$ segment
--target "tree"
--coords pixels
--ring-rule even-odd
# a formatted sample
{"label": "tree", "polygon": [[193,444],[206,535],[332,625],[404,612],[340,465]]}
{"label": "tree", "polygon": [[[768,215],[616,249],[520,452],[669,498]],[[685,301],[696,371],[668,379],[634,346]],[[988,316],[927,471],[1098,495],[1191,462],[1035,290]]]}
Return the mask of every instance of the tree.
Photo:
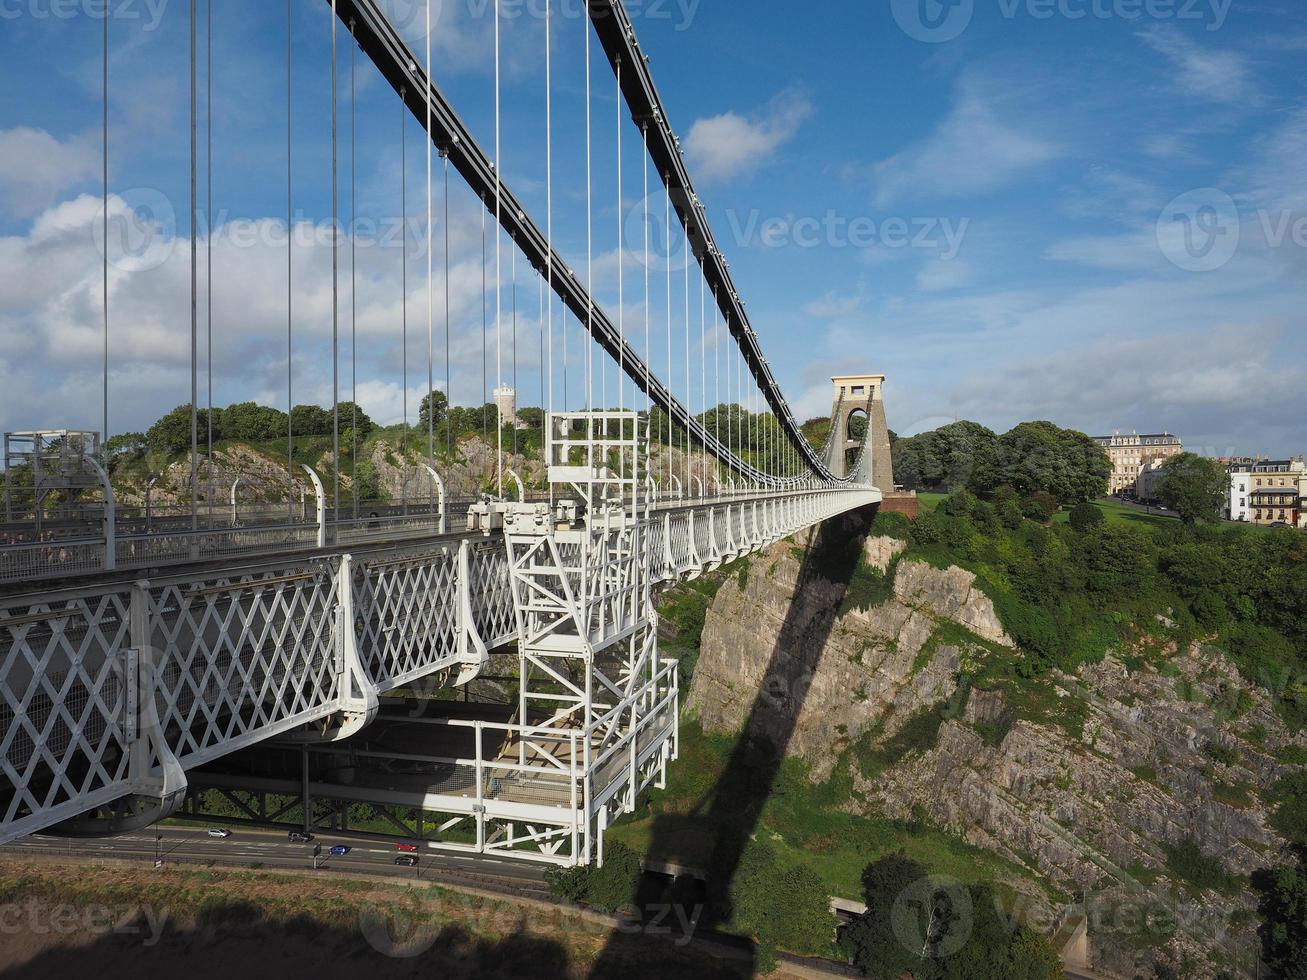
{"label": "tree", "polygon": [[243,441],[254,442],[274,440],[285,436],[288,426],[287,414],[276,409],[250,402],[233,404],[223,411],[222,424],[224,437]]}
{"label": "tree", "polygon": [[[362,408],[349,401],[338,402],[338,410],[339,426],[342,433],[352,427],[357,428],[357,435],[360,440],[366,439],[376,428],[375,424]],[[342,446],[345,441],[342,437]]]}
{"label": "tree", "polygon": [[975,489],[992,489],[998,436],[991,430],[971,421],[959,421],[932,431],[908,438],[902,438],[893,443],[892,452],[896,480],[906,487],[950,490],[965,486]]}
{"label": "tree", "polygon": [[544,427],[545,411],[538,407],[525,407],[520,409],[517,414],[519,422],[528,429],[535,430],[542,430]]}
{"label": "tree", "polygon": [[1299,848],[1294,864],[1284,866],[1272,872],[1260,872],[1254,878],[1254,885],[1261,894],[1259,910],[1263,920],[1261,931],[1264,955],[1271,975],[1289,980],[1307,980],[1307,858]]}
{"label": "tree", "polygon": [[1052,494],[1061,504],[1072,504],[1102,496],[1106,493],[1111,465],[1101,446],[1085,434],[1060,428],[1048,421],[1022,423],[998,439],[997,463],[993,476],[995,483],[1007,483],[1024,495],[1042,491]]}
{"label": "tree", "polygon": [[[868,866],[863,873],[864,898],[868,911],[848,925],[841,937],[841,947],[850,961],[864,976],[893,980],[921,967],[922,961],[919,952],[906,947],[896,935],[893,916],[896,901],[917,883],[927,878],[928,873],[924,867],[898,854],[881,859]],[[926,926],[919,922],[923,934]]]}
{"label": "tree", "polygon": [[[819,450],[824,448],[832,428],[831,418],[822,416],[812,418],[802,423],[801,430],[807,440],[812,447]],[[710,411],[703,416],[705,425],[711,430],[717,421],[717,415],[721,414],[720,424],[724,425],[727,417],[725,405]]]}
{"label": "tree", "polygon": [[1186,451],[1172,457],[1163,464],[1162,474],[1158,490],[1160,499],[1167,507],[1176,512],[1186,524],[1193,525],[1200,521],[1215,522],[1220,519],[1224,500],[1230,484],[1228,472],[1218,462]]}
{"label": "tree", "polygon": [[733,919],[755,936],[769,949],[778,946],[798,952],[818,952],[828,945],[835,925],[830,909],[828,892],[819,876],[809,868],[784,861],[765,840],[752,840],[747,843],[729,890]]}
{"label": "tree", "polygon": [[[448,397],[443,391],[435,390],[430,392],[422,399],[419,410],[418,429],[421,432],[439,431],[443,425],[448,413]],[[433,416],[431,409],[432,403],[435,407]]]}
{"label": "tree", "polygon": [[333,428],[332,414],[327,410],[315,405],[298,405],[293,407],[291,414],[291,423],[295,436],[323,436],[332,434]]}
{"label": "tree", "polygon": [[1086,573],[1086,583],[1090,591],[1107,597],[1138,596],[1145,593],[1154,576],[1156,556],[1152,539],[1147,531],[1132,525],[1106,524],[1088,537],[1080,557]]}
{"label": "tree", "polygon": [[898,855],[881,859],[864,870],[864,896],[869,911],[846,927],[840,943],[848,958],[865,976],[894,980],[910,975],[918,980],[1053,980],[1065,976],[1059,959],[1043,936],[1023,925],[1012,928],[1001,913],[994,889],[989,883],[967,886],[957,881],[930,877],[925,868]]}
{"label": "tree", "polygon": [[[147,438],[144,433],[136,432],[129,432],[115,435],[106,440],[103,446],[104,452],[110,460],[115,462],[122,458],[132,458],[137,457],[144,453],[147,447]],[[187,412],[187,441],[189,444],[189,406]]]}
{"label": "tree", "polygon": [[1106,518],[1100,507],[1086,501],[1075,506],[1070,513],[1069,522],[1074,529],[1083,533],[1090,531],[1104,523]]}
{"label": "tree", "polygon": [[[146,437],[147,446],[151,452],[171,456],[190,449],[191,445],[192,429],[191,405],[179,406],[159,419],[147,430]],[[199,412],[199,430],[207,432],[204,411]]]}

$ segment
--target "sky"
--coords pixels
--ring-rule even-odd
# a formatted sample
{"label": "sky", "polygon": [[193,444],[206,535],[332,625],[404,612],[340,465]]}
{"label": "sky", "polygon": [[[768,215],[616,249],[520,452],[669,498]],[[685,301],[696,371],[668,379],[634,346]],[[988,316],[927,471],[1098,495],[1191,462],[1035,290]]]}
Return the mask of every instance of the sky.
{"label": "sky", "polygon": [[[628,0],[628,9],[718,240],[774,372],[800,418],[829,413],[831,374],[884,373],[890,427],[906,435],[966,417],[1002,431],[1023,420],[1044,419],[1092,433],[1168,431],[1209,455],[1307,452],[1307,8],[1298,0],[888,0],[800,5],[769,0]],[[383,422],[413,421],[429,380],[471,405],[499,383],[516,383],[523,404],[584,405],[586,349],[580,327],[543,296],[541,281],[495,228],[472,193],[451,173],[447,225],[442,160],[432,159],[430,253],[426,145],[387,84],[337,27],[337,217],[349,229],[332,249],[331,4],[290,0],[290,240],[287,248],[287,6],[244,0],[197,7],[197,215],[191,216],[190,3],[179,0],[0,0],[0,425],[5,429],[102,427],[103,272],[109,258],[109,432],[139,429],[191,397],[193,240],[198,274],[195,357],[199,402],[287,404],[288,255],[292,402],[333,402],[332,322],[340,344],[333,388]],[[614,74],[591,39],[589,176],[587,193],[585,24],[580,0],[551,0],[547,87],[545,0],[499,0],[500,171],[540,227],[552,213],[555,247],[612,318],[694,409],[737,397],[734,366],[696,274],[663,224],[659,175],[646,175],[637,129],[616,101]],[[431,0],[431,75],[490,154],[495,153],[495,0]],[[425,0],[387,0],[384,6],[421,63],[426,63]],[[108,240],[102,233],[103,10],[108,9]],[[598,355],[590,378],[596,404],[638,403]],[[652,257],[643,260],[647,204]]]}

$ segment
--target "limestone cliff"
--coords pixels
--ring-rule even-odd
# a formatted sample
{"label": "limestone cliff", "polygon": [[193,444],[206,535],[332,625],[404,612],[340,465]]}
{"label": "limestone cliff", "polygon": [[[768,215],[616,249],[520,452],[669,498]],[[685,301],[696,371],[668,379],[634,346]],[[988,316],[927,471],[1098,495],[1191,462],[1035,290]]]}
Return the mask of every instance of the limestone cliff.
{"label": "limestone cliff", "polygon": [[[707,731],[737,733],[747,725],[806,762],[814,782],[824,782],[846,765],[854,781],[846,808],[871,815],[929,821],[1036,873],[1063,907],[1062,921],[1089,912],[1089,951],[1096,972],[1124,977],[1161,956],[1187,976],[1214,976],[1219,968],[1237,973],[1256,947],[1254,903],[1245,876],[1281,856],[1286,845],[1268,824],[1267,790],[1292,767],[1277,763],[1277,751],[1304,741],[1286,730],[1265,693],[1250,687],[1217,651],[1201,645],[1171,654],[1161,667],[1127,649],[1072,674],[1023,680],[1022,658],[972,574],[959,568],[938,568],[904,555],[903,541],[871,537],[862,545],[863,569],[880,569],[888,578],[865,610],[849,606],[850,582],[828,579],[812,566],[815,531],[754,558],[746,572],[726,580],[708,612],[689,702]],[[887,754],[897,732],[929,711],[940,717],[929,744]],[[1220,880],[1216,888],[1183,873],[1195,860]]]}

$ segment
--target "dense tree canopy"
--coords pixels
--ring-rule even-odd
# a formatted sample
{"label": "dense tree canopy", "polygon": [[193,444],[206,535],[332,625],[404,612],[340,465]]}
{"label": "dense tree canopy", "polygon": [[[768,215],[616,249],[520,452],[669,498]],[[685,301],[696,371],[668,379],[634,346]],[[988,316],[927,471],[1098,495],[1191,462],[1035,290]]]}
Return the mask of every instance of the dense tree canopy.
{"label": "dense tree canopy", "polygon": [[1168,507],[1173,510],[1189,525],[1201,521],[1214,522],[1220,519],[1226,494],[1230,485],[1230,478],[1225,468],[1216,461],[1186,451],[1172,457],[1164,463],[1162,476],[1158,489],[1160,499]]}
{"label": "dense tree canopy", "polygon": [[1061,505],[1073,504],[1106,494],[1110,465],[1101,447],[1086,435],[1045,422],[1025,422],[1001,436],[971,421],[960,421],[892,444],[896,480],[907,487],[930,490],[952,490],[963,487],[988,495],[1005,486],[1026,497],[1039,493],[1049,494]]}
{"label": "dense tree canopy", "polygon": [[[192,444],[192,428],[191,405],[179,406],[155,422],[146,433],[146,442],[150,452],[172,455],[189,450]],[[208,428],[208,412],[202,408],[197,414],[197,435],[200,445],[207,444]],[[222,422],[224,413],[214,410],[214,440],[224,437]]]}
{"label": "dense tree canopy", "polygon": [[1137,640],[1136,629],[1149,627],[1159,616],[1176,622],[1184,637],[1213,637],[1249,681],[1274,692],[1279,713],[1293,726],[1307,726],[1307,616],[1307,537],[1293,530],[1271,531],[1164,521],[1159,526],[1115,519],[1077,530],[1068,523],[1044,522],[1035,501],[1001,489],[988,501],[961,490],[933,510],[924,512],[907,533],[913,543],[940,553],[938,558],[973,570],[990,595],[1006,631],[1026,653],[1020,669],[1035,675],[1055,666],[1068,671],[1116,646]]}
{"label": "dense tree canopy", "polygon": [[990,474],[980,470],[976,485],[983,489],[1004,484],[1010,485],[1024,495],[1040,491],[1049,493],[1065,506],[1102,496],[1106,493],[1111,469],[1110,463],[1101,446],[1083,433],[1062,429],[1049,421],[1022,423],[998,439],[996,466]]}
{"label": "dense tree canopy", "polygon": [[[145,451],[148,445],[146,435],[139,432],[129,432],[116,435],[106,440],[103,447],[108,458],[115,461],[121,458],[137,456]],[[187,423],[188,430],[187,439],[189,443],[189,417]]]}
{"label": "dense tree canopy", "polygon": [[333,417],[331,411],[315,405],[297,405],[291,411],[291,422],[295,436],[320,436],[331,435],[333,431]]}
{"label": "dense tree canopy", "polygon": [[251,402],[233,404],[222,412],[222,429],[224,438],[234,439],[251,442],[266,441],[284,437],[288,427],[287,414],[278,410]]}
{"label": "dense tree canopy", "polygon": [[351,427],[357,428],[358,439],[365,439],[375,430],[376,425],[363,409],[351,401],[342,401],[337,405],[340,432],[344,432]]}
{"label": "dense tree canopy", "polygon": [[1307,860],[1301,847],[1297,853],[1295,862],[1270,872],[1261,872],[1254,881],[1261,894],[1260,910],[1263,920],[1262,935],[1265,961],[1273,976],[1291,980],[1307,980]]}
{"label": "dense tree canopy", "polygon": [[925,868],[900,856],[888,856],[868,866],[863,875],[864,899],[869,911],[846,927],[840,943],[849,959],[866,977],[894,980],[910,975],[917,980],[1051,980],[1063,976],[1062,964],[1042,935],[1024,925],[1011,923],[1004,914],[994,888],[987,884],[969,885],[950,879],[929,876]]}
{"label": "dense tree canopy", "polygon": [[951,490],[959,487],[975,485],[979,482],[990,483],[997,453],[998,437],[992,430],[971,421],[959,421],[913,437],[899,439],[893,446],[893,461],[896,481],[909,488]]}

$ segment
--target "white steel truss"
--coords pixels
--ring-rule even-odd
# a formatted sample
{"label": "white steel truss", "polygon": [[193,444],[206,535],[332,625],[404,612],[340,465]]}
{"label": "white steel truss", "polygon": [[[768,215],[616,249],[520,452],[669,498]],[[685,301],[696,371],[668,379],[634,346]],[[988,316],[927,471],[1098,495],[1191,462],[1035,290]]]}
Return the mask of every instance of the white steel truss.
{"label": "white steel truss", "polygon": [[638,486],[613,455],[633,450],[635,424],[629,415],[586,437],[628,447],[594,450],[584,507],[497,504],[506,534],[468,534],[427,544],[278,560],[223,571],[203,570],[55,591],[42,589],[0,598],[0,842],[89,815],[110,815],[81,825],[98,830],[165,815],[184,794],[186,770],[270,738],[340,739],[368,724],[380,694],[442,672],[462,684],[481,672],[489,651],[518,640],[524,682],[516,724],[499,733],[512,747],[512,757],[466,759],[469,785],[486,786],[480,795],[436,794],[456,814],[479,814],[479,846],[498,851],[528,842],[545,860],[570,861],[597,855],[602,825],[650,780],[659,778],[675,743],[675,668],[658,660],[649,592],[656,586],[714,568],[824,519],[880,500],[875,488],[798,489],[659,503],[637,499]]}

